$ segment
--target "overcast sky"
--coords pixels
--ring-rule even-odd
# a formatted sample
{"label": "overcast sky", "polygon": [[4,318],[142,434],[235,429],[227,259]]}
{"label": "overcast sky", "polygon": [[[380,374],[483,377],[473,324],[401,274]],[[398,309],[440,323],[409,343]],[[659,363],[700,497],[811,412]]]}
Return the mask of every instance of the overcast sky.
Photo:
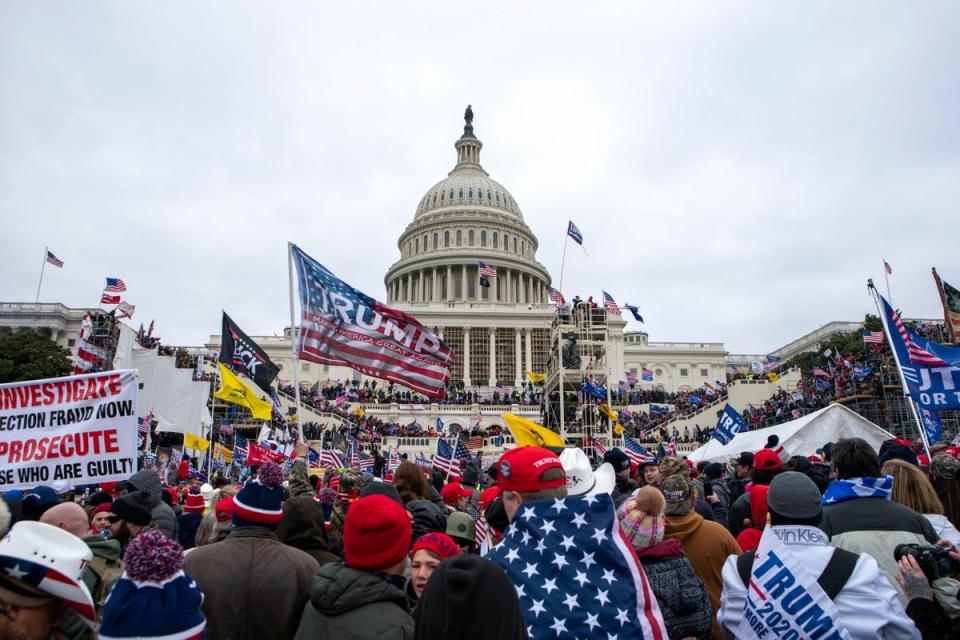
{"label": "overcast sky", "polygon": [[953,2],[665,3],[643,2],[417,2],[151,3],[121,1],[76,3],[5,2],[0,29],[0,301],[34,301],[44,245],[66,262],[62,270],[47,268],[41,299],[82,307],[98,302],[103,276],[124,277],[137,324],[156,318],[156,332],[166,343],[196,345],[218,332],[223,308],[251,335],[278,334],[289,320],[285,242],[293,240],[340,277],[382,300],[385,270],[399,257],[396,241],[426,190],[452,168],[465,104],[473,104],[484,168],[511,191],[540,242],[538,257],[557,281],[567,219],[582,229],[589,258],[569,250],[563,291],[599,296],[601,288],[641,308],[652,341],[723,341],[730,352],[766,353],[832,320],[857,320],[874,307],[863,286],[869,276],[882,283],[882,257],[891,264],[893,301],[910,317],[943,317],[929,268],[960,284],[960,135],[958,131],[960,6]]}

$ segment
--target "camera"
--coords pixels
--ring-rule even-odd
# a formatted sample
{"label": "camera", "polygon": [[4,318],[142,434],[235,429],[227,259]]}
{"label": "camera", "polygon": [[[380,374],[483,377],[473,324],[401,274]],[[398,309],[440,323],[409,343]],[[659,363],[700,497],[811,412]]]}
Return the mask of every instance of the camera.
{"label": "camera", "polygon": [[952,548],[948,548],[912,543],[903,543],[897,545],[894,550],[894,559],[899,562],[901,558],[907,555],[913,556],[917,563],[923,571],[928,581],[932,582],[937,579],[960,572],[960,565],[948,556]]}

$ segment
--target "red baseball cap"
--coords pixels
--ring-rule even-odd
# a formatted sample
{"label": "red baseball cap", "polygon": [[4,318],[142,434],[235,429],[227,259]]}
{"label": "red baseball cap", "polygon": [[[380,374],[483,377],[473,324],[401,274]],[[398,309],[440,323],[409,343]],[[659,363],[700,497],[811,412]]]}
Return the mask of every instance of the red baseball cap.
{"label": "red baseball cap", "polygon": [[486,489],[480,494],[479,499],[480,508],[485,511],[488,505],[501,495],[501,486],[494,485]]}
{"label": "red baseball cap", "polygon": [[468,497],[472,496],[472,491],[468,488],[463,487],[459,482],[453,482],[446,485],[441,489],[440,494],[446,504],[452,504],[462,497]]}
{"label": "red baseball cap", "polygon": [[525,446],[506,451],[500,458],[498,464],[499,477],[498,484],[505,491],[534,492],[566,485],[565,472],[557,480],[541,481],[540,478],[545,471],[555,468],[563,472],[563,466],[558,456],[550,451],[541,447]]}
{"label": "red baseball cap", "polygon": [[782,466],[782,462],[777,452],[771,449],[762,449],[754,455],[754,468],[763,471],[770,471],[779,470]]}

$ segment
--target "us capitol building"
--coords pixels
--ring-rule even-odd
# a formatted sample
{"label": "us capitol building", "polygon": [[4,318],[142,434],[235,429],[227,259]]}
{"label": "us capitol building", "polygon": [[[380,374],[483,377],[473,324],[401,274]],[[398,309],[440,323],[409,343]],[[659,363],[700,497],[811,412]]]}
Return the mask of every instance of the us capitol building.
{"label": "us capitol building", "polygon": [[[505,186],[491,178],[481,163],[482,142],[474,134],[472,109],[468,107],[462,135],[455,141],[456,163],[447,176],[429,188],[416,206],[415,215],[398,239],[399,259],[390,266],[385,275],[386,303],[411,314],[441,337],[457,354],[450,380],[482,392],[491,392],[497,383],[517,387],[526,379],[525,371],[544,372],[550,348],[550,325],[557,309],[548,296],[552,280],[548,269],[537,260],[538,238],[524,220],[519,204]],[[650,343],[646,332],[626,330],[626,320],[614,317],[608,322],[609,380],[623,380],[627,371],[653,370],[654,380],[641,386],[658,386],[670,391],[696,388],[707,382],[725,379],[727,354],[722,343]],[[352,370],[301,362],[298,374],[300,381],[349,380],[360,376]],[[289,337],[254,337],[282,367],[280,378],[292,378]],[[480,261],[496,269],[496,276],[488,279],[489,287],[481,286]],[[599,292],[579,292],[582,297],[602,298]],[[208,346],[215,349],[220,337],[213,335]],[[563,292],[569,301],[576,292]]]}

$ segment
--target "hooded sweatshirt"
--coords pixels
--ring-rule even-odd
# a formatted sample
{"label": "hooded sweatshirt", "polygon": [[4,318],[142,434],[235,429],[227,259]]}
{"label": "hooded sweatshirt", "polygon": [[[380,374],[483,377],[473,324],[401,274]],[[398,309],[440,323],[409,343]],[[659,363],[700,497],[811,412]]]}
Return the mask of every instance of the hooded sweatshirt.
{"label": "hooded sweatshirt", "polygon": [[660,608],[670,638],[709,638],[711,634],[711,605],[707,591],[684,554],[681,542],[676,539],[667,539],[645,549],[637,549],[637,554]]}
{"label": "hooded sweatshirt", "polygon": [[347,638],[358,640],[412,640],[414,631],[413,620],[407,612],[403,591],[378,575],[348,567],[341,562],[322,565],[314,576],[309,603],[305,608],[295,636],[295,640],[340,640]]}
{"label": "hooded sweatshirt", "polygon": [[711,621],[714,637],[723,637],[716,620],[723,584],[721,575],[724,563],[729,555],[742,553],[736,541],[727,529],[716,522],[706,521],[698,514],[692,511],[684,516],[666,515],[665,539],[677,539],[682,543],[684,553],[689,560],[696,574],[704,584],[709,595],[711,607]]}
{"label": "hooded sweatshirt", "polygon": [[312,556],[321,565],[338,561],[341,559],[329,550],[329,543],[324,524],[324,516],[322,508],[312,497],[304,495],[288,498],[283,504],[283,514],[276,531],[278,539],[285,544],[303,551]]}
{"label": "hooded sweatshirt", "polygon": [[127,482],[134,490],[141,490],[149,494],[149,504],[151,508],[151,524],[155,524],[161,532],[173,540],[177,540],[178,524],[176,514],[170,506],[163,502],[161,495],[163,489],[158,475],[152,469],[144,469],[134,474]]}

